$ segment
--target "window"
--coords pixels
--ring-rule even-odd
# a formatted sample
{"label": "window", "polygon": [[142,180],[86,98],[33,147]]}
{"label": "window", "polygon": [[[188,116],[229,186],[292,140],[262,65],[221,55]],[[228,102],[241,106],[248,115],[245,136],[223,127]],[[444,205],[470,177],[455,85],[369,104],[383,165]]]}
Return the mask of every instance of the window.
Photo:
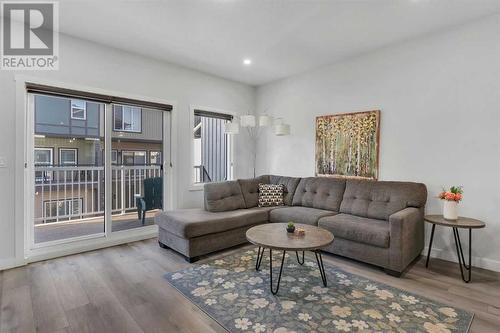
{"label": "window", "polygon": [[114,148],[111,152],[111,163],[115,165],[118,164],[118,151],[115,149]]}
{"label": "window", "polygon": [[51,148],[35,148],[34,153],[34,160],[35,166],[40,165],[52,165],[53,163],[53,149]]}
{"label": "window", "polygon": [[141,108],[137,107],[128,106],[120,105],[113,105],[113,123],[115,131],[134,132],[140,133],[142,130],[142,112]]}
{"label": "window", "polygon": [[146,163],[146,152],[144,151],[122,151],[122,161],[124,165],[145,165]]}
{"label": "window", "polygon": [[162,164],[161,153],[160,151],[150,151],[150,164],[153,165],[160,165]]}
{"label": "window", "polygon": [[83,100],[78,100],[72,99],[71,102],[71,118],[77,120],[86,120],[86,102]]}
{"label": "window", "polygon": [[202,183],[214,181],[222,181],[231,179],[232,175],[231,164],[231,138],[224,133],[225,124],[231,120],[232,116],[224,114],[199,110],[194,110],[193,138],[194,142],[193,147],[193,156],[194,168],[193,173],[194,183]]}
{"label": "window", "polygon": [[73,217],[80,217],[82,214],[82,198],[73,198],[69,199],[65,199],[49,201],[44,201],[44,216],[45,222],[52,222],[56,221],[60,219],[66,220]]}
{"label": "window", "polygon": [[59,164],[63,166],[68,165],[77,165],[78,161],[78,150],[73,148],[60,148],[59,151]]}
{"label": "window", "polygon": [[45,169],[49,169],[44,167],[53,165],[53,148],[42,148],[38,147],[34,149],[34,167],[42,170],[35,170],[35,182],[39,183],[46,181],[51,181],[52,177],[52,172]]}

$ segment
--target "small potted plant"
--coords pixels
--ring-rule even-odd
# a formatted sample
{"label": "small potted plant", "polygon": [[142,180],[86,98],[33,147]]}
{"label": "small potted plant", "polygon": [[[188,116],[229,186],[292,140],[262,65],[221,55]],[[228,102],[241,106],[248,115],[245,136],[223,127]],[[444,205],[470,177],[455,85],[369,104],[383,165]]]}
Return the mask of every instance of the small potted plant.
{"label": "small potted plant", "polygon": [[295,226],[293,222],[289,222],[286,229],[288,233],[294,233],[295,229]]}
{"label": "small potted plant", "polygon": [[439,199],[444,200],[443,213],[443,217],[448,220],[458,220],[457,204],[462,200],[463,196],[463,190],[462,186],[452,186],[449,190],[445,190],[443,187],[443,191],[439,194]]}

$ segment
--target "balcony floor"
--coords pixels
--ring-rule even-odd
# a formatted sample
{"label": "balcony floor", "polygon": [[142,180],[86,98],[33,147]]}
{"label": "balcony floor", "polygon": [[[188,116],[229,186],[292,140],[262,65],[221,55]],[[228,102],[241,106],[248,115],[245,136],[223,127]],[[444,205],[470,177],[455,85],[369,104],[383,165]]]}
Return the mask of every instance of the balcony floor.
{"label": "balcony floor", "polygon": [[[96,234],[104,232],[104,217],[99,217],[90,219],[69,221],[67,222],[40,224],[35,226],[34,234],[35,244],[40,243],[90,235]],[[116,215],[112,215],[112,232],[142,227],[142,222],[138,219],[136,211],[124,214]],[[153,217],[159,211],[155,210],[147,212],[144,226],[145,225],[153,225],[154,221]]]}

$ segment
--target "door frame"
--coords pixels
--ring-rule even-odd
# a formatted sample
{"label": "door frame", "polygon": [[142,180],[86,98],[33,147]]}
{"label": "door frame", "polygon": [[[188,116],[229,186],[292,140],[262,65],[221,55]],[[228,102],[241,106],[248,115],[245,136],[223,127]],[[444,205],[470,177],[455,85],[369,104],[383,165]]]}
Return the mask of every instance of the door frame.
{"label": "door frame", "polygon": [[[101,89],[84,85],[44,79],[37,77],[22,75],[15,75],[16,93],[16,140],[15,179],[16,189],[23,189],[15,192],[15,259],[8,263],[5,268],[18,266],[32,262],[116,245],[138,240],[156,237],[158,233],[158,227],[154,225],[120,231],[112,232],[111,227],[111,198],[110,194],[105,196],[105,229],[102,233],[46,243],[41,246],[34,246],[33,229],[34,204],[33,193],[33,183],[34,179],[33,164],[34,131],[33,114],[30,109],[28,94],[26,90],[26,83],[39,84],[114,96],[172,105],[172,111],[165,112],[163,124],[163,170],[164,184],[163,188],[164,202],[164,209],[172,209],[177,203],[173,195],[177,169],[175,169],[177,128],[173,123],[177,121],[177,102],[153,97]],[[111,132],[108,128],[111,124],[112,118],[111,105],[105,104],[105,192],[111,189]]]}

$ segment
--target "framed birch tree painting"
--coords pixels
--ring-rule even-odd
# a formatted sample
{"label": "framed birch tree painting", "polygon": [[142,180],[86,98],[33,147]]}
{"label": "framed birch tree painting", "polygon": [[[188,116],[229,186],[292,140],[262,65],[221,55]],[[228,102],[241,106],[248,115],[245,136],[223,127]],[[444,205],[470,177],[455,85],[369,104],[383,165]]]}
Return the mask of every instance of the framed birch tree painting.
{"label": "framed birch tree painting", "polygon": [[333,115],[319,116],[316,119],[316,150],[315,155],[316,175],[321,176],[333,176],[372,179],[378,179],[379,145],[380,113],[379,109],[374,111],[360,112]]}

